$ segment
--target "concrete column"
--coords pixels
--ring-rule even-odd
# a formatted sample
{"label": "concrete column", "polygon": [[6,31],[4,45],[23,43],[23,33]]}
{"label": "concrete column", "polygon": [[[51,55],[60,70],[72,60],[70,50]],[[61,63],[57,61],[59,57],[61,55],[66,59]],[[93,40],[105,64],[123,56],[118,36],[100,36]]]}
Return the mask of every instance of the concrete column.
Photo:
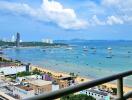
{"label": "concrete column", "polygon": [[117,94],[118,98],[121,98],[119,99],[123,100],[123,78],[119,78],[117,81]]}

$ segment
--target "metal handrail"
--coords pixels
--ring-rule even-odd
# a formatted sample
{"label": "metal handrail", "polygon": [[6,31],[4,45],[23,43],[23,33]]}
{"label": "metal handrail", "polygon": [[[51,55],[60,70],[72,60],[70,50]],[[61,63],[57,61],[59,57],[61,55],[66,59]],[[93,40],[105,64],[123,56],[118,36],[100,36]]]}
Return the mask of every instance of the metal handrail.
{"label": "metal handrail", "polygon": [[124,95],[122,99],[121,98],[117,98],[114,100],[127,100],[128,98],[132,98],[132,91],[130,92],[129,92],[125,94]]}
{"label": "metal handrail", "polygon": [[[116,80],[118,80],[117,83],[117,92],[118,100],[124,100],[123,97],[124,99],[123,92],[123,77],[129,76],[132,75],[132,70],[128,71],[121,73],[113,75],[99,79],[94,80],[89,82],[85,82],[74,86],[72,86],[62,89],[48,93],[43,94],[36,96],[26,99],[27,100],[51,100],[56,99],[69,94],[81,91],[89,88],[103,84],[109,82]],[[131,96],[132,94],[132,93],[128,95],[126,95],[127,98]]]}

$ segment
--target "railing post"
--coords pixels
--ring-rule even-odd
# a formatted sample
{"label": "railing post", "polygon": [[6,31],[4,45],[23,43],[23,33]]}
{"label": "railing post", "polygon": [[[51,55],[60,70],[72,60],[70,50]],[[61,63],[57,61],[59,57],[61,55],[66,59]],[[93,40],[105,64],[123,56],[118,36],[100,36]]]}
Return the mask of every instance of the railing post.
{"label": "railing post", "polygon": [[119,99],[120,97],[120,100],[123,100],[123,78],[119,78],[118,80],[117,78],[117,95]]}

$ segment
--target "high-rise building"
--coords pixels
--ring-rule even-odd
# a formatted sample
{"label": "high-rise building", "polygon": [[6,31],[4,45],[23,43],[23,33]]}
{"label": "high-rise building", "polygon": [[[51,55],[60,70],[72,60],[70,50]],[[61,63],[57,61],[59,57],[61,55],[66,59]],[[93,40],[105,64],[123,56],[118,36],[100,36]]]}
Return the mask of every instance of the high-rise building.
{"label": "high-rise building", "polygon": [[15,42],[15,36],[13,35],[11,39],[11,42]]}
{"label": "high-rise building", "polygon": [[20,45],[20,33],[17,33],[16,38],[16,47],[19,47]]}
{"label": "high-rise building", "polygon": [[53,40],[51,39],[42,39],[42,42],[52,44],[53,42]]}
{"label": "high-rise building", "polygon": [[29,62],[26,66],[26,72],[29,72],[30,70],[30,64]]}

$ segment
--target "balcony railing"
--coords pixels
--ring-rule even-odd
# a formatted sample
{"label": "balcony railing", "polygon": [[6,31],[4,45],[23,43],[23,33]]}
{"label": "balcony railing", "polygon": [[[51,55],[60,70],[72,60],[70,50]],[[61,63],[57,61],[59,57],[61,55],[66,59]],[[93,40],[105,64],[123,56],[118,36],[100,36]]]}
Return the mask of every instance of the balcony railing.
{"label": "balcony railing", "polygon": [[72,93],[78,92],[86,89],[91,88],[95,86],[96,86],[109,82],[116,80],[117,80],[117,98],[114,100],[125,100],[132,97],[132,91],[126,94],[123,94],[123,78],[128,76],[132,75],[132,70],[129,71],[113,75],[99,79],[94,80],[89,82],[85,82],[77,85],[62,89],[48,93],[40,95],[30,98],[29,98],[25,100],[51,100],[59,98],[63,96],[68,95]]}

